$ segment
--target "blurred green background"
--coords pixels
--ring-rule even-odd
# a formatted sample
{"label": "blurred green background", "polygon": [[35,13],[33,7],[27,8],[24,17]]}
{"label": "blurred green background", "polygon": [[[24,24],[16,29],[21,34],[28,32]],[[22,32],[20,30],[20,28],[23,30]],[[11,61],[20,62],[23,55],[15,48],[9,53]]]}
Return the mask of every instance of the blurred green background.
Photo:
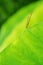
{"label": "blurred green background", "polygon": [[0,0],[0,27],[5,23],[7,19],[15,13],[21,8],[33,2],[39,1],[37,0]]}

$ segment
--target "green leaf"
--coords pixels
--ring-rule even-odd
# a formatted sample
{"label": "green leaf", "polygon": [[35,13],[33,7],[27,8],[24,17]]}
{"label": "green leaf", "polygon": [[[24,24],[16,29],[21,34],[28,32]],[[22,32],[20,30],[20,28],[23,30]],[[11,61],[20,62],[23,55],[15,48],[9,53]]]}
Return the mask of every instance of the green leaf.
{"label": "green leaf", "polygon": [[[39,3],[40,5],[40,2],[37,2],[35,3],[30,4],[30,7],[29,5],[25,7],[24,7],[17,12],[17,13],[10,17],[2,27],[1,30],[1,31],[0,44],[0,46],[8,35],[9,37],[9,35],[17,25],[17,24],[21,23],[24,18],[28,15],[30,15],[30,14],[35,8],[38,4]],[[23,14],[22,15],[22,13],[23,13]],[[26,25],[27,25],[27,24],[26,23]]]}
{"label": "green leaf", "polygon": [[[19,20],[19,23],[17,23],[18,20],[16,17],[17,21],[14,22],[12,22],[12,27],[10,26],[11,24],[10,22],[13,20],[14,21],[15,19],[13,19],[13,17],[12,17],[12,20],[11,19],[7,21],[7,23],[6,24],[4,24],[4,26],[2,27],[1,32],[2,33],[2,31],[4,31],[5,30],[6,32],[3,33],[3,35],[8,32],[7,31],[10,31],[8,34],[6,34],[6,37],[4,38],[4,36],[2,36],[2,34],[1,35],[2,36],[2,40],[1,37],[0,38],[3,42],[1,42],[3,44],[0,46],[0,65],[43,65],[43,17],[42,17],[43,16],[43,9],[42,9],[43,8],[43,3],[40,4],[36,7],[36,9],[32,8],[32,11],[30,10],[30,12],[28,11],[28,9],[27,10],[25,10],[25,8],[24,9],[18,12],[20,13],[21,11],[28,11],[28,13],[25,12],[23,15],[25,14],[25,16],[24,15],[22,19],[19,18],[20,20]],[[27,19],[31,19],[29,20],[29,25],[27,29],[26,26],[27,25]],[[33,11],[31,18],[30,18],[30,13]],[[13,26],[13,24],[16,22],[17,24],[16,24]],[[11,27],[12,29],[9,28]],[[4,41],[3,38],[4,38]],[[39,6],[40,5],[40,7]],[[28,8],[26,7],[26,8]],[[38,12],[36,13],[36,12]],[[22,16],[22,14],[21,15]],[[34,19],[36,19],[34,20]],[[33,22],[35,22],[33,23]],[[34,10],[34,11],[33,10]],[[40,12],[40,13],[39,12]],[[39,13],[39,14],[38,14]],[[20,14],[19,15],[20,15]],[[41,15],[42,15],[42,16]],[[29,18],[28,18],[29,17]],[[10,24],[10,25],[9,24]],[[11,31],[10,30],[11,30]],[[9,34],[9,35],[8,35]]]}

